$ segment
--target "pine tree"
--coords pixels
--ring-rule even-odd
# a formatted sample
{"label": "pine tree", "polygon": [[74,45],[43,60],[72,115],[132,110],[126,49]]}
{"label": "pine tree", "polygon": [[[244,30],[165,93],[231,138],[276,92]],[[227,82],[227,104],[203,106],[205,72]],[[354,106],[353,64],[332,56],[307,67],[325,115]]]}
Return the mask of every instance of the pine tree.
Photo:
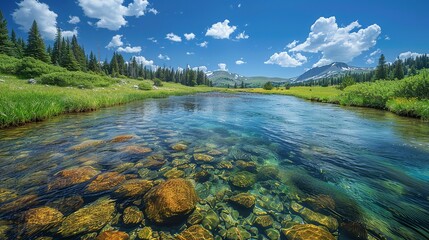
{"label": "pine tree", "polygon": [[399,80],[403,79],[404,77],[404,71],[403,67],[402,60],[398,58],[398,59],[395,64],[394,74],[394,78],[398,79]]}
{"label": "pine tree", "polygon": [[244,81],[242,81],[241,84],[241,88],[245,88]]}
{"label": "pine tree", "polygon": [[2,54],[13,55],[13,51],[12,49],[13,47],[11,42],[9,39],[9,37],[7,27],[7,23],[6,19],[3,18],[3,15],[1,11],[0,12],[0,53]]}
{"label": "pine tree", "polygon": [[60,65],[61,61],[62,53],[61,55],[62,47],[62,40],[61,31],[58,27],[54,43],[52,52],[51,56],[52,64],[56,65]]}
{"label": "pine tree", "polygon": [[379,57],[379,62],[377,67],[376,72],[375,80],[387,79],[387,74],[388,74],[387,70],[388,70],[387,68],[384,54],[381,54],[380,59]]}
{"label": "pine tree", "polygon": [[12,28],[11,35],[12,51],[12,55],[17,58],[22,58],[24,55],[24,50],[20,42],[20,39],[17,39],[15,31]]}
{"label": "pine tree", "polygon": [[71,43],[71,48],[75,58],[79,65],[81,71],[86,71],[86,60],[84,51],[82,47],[78,45],[77,38],[75,35],[73,35]]}
{"label": "pine tree", "polygon": [[80,68],[78,62],[77,62],[71,49],[70,41],[68,39],[67,42],[65,44],[65,48],[61,48],[66,50],[62,52],[62,67],[63,67],[70,71],[76,71],[80,70]]}
{"label": "pine tree", "polygon": [[27,46],[25,50],[25,56],[34,58],[40,60],[49,64],[50,58],[46,51],[45,44],[42,38],[38,29],[37,22],[35,21],[34,20],[31,28],[28,34]]}
{"label": "pine tree", "polygon": [[90,53],[88,65],[88,70],[94,72],[98,72],[100,71],[98,66],[96,57],[95,56],[92,51]]}

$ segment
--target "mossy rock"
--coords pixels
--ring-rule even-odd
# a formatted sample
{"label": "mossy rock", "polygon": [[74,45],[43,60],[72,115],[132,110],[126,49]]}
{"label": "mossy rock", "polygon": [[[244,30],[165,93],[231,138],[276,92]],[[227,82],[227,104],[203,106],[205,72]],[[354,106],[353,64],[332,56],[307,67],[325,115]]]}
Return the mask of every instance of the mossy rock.
{"label": "mossy rock", "polygon": [[197,153],[193,155],[195,161],[197,162],[201,162],[205,163],[212,162],[214,159],[215,158],[209,155]]}
{"label": "mossy rock", "polygon": [[198,182],[205,182],[209,180],[211,176],[211,174],[206,170],[202,170],[198,172],[195,175],[195,180]]}
{"label": "mossy rock", "polygon": [[136,137],[135,135],[121,135],[117,136],[111,139],[110,142],[115,143],[119,143],[123,142],[128,141]]}
{"label": "mossy rock", "polygon": [[150,190],[153,186],[153,181],[146,180],[142,179],[130,179],[132,180],[128,180],[121,184],[115,192],[115,194],[121,197],[132,198],[142,196]]}
{"label": "mossy rock", "polygon": [[255,174],[246,171],[242,171],[232,175],[230,178],[230,182],[233,186],[241,188],[248,188],[254,185],[256,181],[256,177]]}
{"label": "mossy rock", "polygon": [[131,225],[138,224],[143,221],[144,216],[142,211],[140,211],[138,207],[134,206],[130,206],[130,207],[125,208],[123,214],[122,219],[123,217],[123,222],[128,225]]}
{"label": "mossy rock", "polygon": [[31,236],[36,233],[43,231],[45,231],[57,226],[62,222],[63,218],[63,214],[56,209],[48,207],[41,207],[35,208],[29,210],[24,213],[24,230],[27,236]]}
{"label": "mossy rock", "polygon": [[306,240],[310,239],[315,240],[335,240],[335,237],[328,231],[321,227],[315,225],[309,224],[299,224],[287,229],[282,229],[282,232],[285,237],[289,240]]}
{"label": "mossy rock", "polygon": [[241,207],[248,208],[253,208],[255,204],[256,200],[256,199],[252,194],[246,193],[240,193],[236,195],[235,195],[229,199],[232,203],[236,204]]}
{"label": "mossy rock", "polygon": [[254,223],[255,225],[261,228],[267,228],[273,225],[273,220],[271,216],[267,215],[256,216]]}
{"label": "mossy rock", "polygon": [[91,167],[87,166],[83,167],[81,167],[63,170],[55,174],[54,179],[54,180],[49,183],[48,186],[48,191],[52,190],[65,188],[68,187],[89,181],[90,180],[94,177],[99,174],[99,171],[98,171]]}
{"label": "mossy rock", "polygon": [[143,227],[145,228],[140,229],[137,233],[138,238],[142,240],[150,240],[154,239],[153,237],[153,233],[152,228],[148,227]]}
{"label": "mossy rock", "polygon": [[257,168],[257,164],[255,162],[251,161],[249,161],[237,160],[235,163],[238,168],[242,170],[249,171],[249,172],[256,173]]}
{"label": "mossy rock", "polygon": [[164,174],[164,177],[168,179],[180,178],[184,176],[185,174],[185,172],[176,168],[174,168],[168,171]]}
{"label": "mossy rock", "polygon": [[110,231],[105,231],[101,233],[101,234],[97,236],[96,240],[127,240],[129,239],[129,235],[125,232],[119,231],[112,231],[108,230]]}
{"label": "mossy rock", "polygon": [[199,225],[194,225],[181,232],[176,238],[179,240],[214,240],[212,233],[203,227]]}
{"label": "mossy rock", "polygon": [[88,185],[85,191],[88,193],[94,193],[112,190],[117,186],[126,180],[125,176],[120,174],[117,172],[107,172],[99,175]]}
{"label": "mossy rock", "polygon": [[103,141],[101,140],[86,140],[82,142],[69,148],[69,150],[77,151],[81,151],[89,148],[98,146],[106,142]]}
{"label": "mossy rock", "polygon": [[280,178],[280,174],[279,170],[277,166],[263,166],[257,169],[257,176],[258,180],[262,181],[271,180],[279,180]]}
{"label": "mossy rock", "polygon": [[174,144],[171,148],[176,151],[184,151],[188,149],[188,146],[182,143],[176,143],[178,144]]}
{"label": "mossy rock", "polygon": [[239,227],[232,227],[227,230],[226,235],[226,239],[229,240],[242,240],[249,239],[251,238],[251,234],[241,226],[237,226]]}

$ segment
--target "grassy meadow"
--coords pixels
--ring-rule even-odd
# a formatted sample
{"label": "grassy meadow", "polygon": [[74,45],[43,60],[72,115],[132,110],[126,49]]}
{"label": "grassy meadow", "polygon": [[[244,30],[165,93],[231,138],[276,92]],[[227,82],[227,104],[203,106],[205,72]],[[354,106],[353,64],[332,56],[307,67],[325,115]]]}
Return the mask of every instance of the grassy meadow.
{"label": "grassy meadow", "polygon": [[192,94],[202,92],[214,91],[216,89],[202,86],[194,87],[188,87],[180,84],[172,83],[163,83],[162,87],[148,91],[141,90],[134,87],[146,81],[152,83],[146,79],[145,81],[128,79],[124,79],[118,83],[113,84],[107,87],[101,87],[89,89],[81,89],[74,87],[63,87],[41,84],[28,84],[27,80],[23,80],[11,75],[4,75],[0,74],[0,128],[20,125],[28,122],[39,121],[45,119],[64,113],[90,111],[105,107],[127,103],[133,101],[151,98],[160,98],[175,95],[181,95]]}

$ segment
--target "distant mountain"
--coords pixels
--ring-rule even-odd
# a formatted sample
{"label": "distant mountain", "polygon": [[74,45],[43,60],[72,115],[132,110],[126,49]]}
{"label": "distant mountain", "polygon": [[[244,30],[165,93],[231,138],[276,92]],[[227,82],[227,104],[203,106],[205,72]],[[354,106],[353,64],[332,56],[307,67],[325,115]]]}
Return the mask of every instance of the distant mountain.
{"label": "distant mountain", "polygon": [[246,77],[235,73],[231,73],[227,71],[223,71],[217,70],[219,71],[209,72],[207,74],[208,78],[212,81],[213,85],[219,87],[227,87],[228,85],[232,87],[236,84],[240,87],[242,82],[244,83],[246,87],[260,87],[267,82],[271,81],[275,85],[281,85],[287,82],[291,82],[292,79],[281,78],[269,77],[255,76],[257,77]]}
{"label": "distant mountain", "polygon": [[341,62],[335,62],[328,65],[313,68],[304,73],[295,79],[294,82],[302,82],[310,80],[315,80],[323,78],[338,76],[347,73],[361,73],[368,72],[372,70],[371,68],[367,68],[353,67]]}

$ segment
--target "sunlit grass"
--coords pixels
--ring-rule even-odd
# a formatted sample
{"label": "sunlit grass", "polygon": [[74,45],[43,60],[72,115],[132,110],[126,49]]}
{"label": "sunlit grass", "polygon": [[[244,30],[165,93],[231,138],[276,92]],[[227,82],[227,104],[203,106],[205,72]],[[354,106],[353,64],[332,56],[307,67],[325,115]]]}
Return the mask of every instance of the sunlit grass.
{"label": "sunlit grass", "polygon": [[19,79],[13,76],[0,75],[0,107],[0,128],[19,125],[27,122],[38,121],[64,113],[90,111],[105,107],[127,103],[133,101],[151,98],[160,98],[175,95],[183,95],[217,90],[216,89],[202,86],[194,87],[189,87],[173,83],[164,83],[164,86],[154,90],[146,91],[135,89],[133,85],[138,85],[141,81],[125,79],[126,85],[114,84],[105,88],[83,89],[42,85],[37,84],[33,85],[29,84],[24,80]]}

